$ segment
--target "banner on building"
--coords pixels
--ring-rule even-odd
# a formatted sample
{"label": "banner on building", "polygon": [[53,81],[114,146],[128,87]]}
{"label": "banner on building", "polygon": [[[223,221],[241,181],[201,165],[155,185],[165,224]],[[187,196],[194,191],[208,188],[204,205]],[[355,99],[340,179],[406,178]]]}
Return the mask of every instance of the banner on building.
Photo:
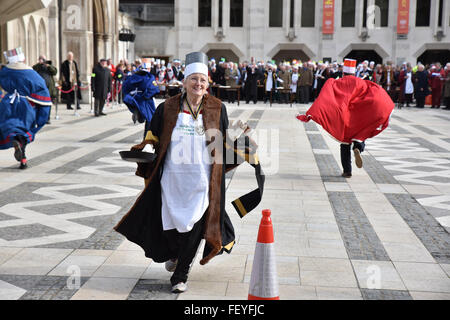
{"label": "banner on building", "polygon": [[409,28],[409,16],[410,4],[410,0],[398,0],[398,9],[397,30],[397,34],[408,34]]}
{"label": "banner on building", "polygon": [[334,9],[335,5],[334,0],[324,0],[323,3],[323,23],[322,30],[323,34],[333,34],[334,32]]}

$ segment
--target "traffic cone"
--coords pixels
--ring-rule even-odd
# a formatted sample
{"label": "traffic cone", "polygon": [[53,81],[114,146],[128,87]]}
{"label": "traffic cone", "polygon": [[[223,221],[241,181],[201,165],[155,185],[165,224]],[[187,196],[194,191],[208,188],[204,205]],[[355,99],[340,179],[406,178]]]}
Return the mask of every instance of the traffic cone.
{"label": "traffic cone", "polygon": [[278,283],[274,247],[274,236],[270,210],[264,210],[262,219],[260,225],[257,242],[255,250],[254,258],[249,290],[248,300],[279,300]]}

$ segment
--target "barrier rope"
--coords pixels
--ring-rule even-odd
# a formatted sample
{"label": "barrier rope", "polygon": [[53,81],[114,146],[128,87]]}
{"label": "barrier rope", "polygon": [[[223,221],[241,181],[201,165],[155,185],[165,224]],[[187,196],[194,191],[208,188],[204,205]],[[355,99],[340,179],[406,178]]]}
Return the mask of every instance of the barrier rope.
{"label": "barrier rope", "polygon": [[67,94],[73,92],[75,89],[75,87],[78,87],[80,91],[81,90],[88,90],[90,86],[84,87],[73,86],[70,90],[66,91],[62,90],[62,86],[58,86],[57,89],[62,93]]}

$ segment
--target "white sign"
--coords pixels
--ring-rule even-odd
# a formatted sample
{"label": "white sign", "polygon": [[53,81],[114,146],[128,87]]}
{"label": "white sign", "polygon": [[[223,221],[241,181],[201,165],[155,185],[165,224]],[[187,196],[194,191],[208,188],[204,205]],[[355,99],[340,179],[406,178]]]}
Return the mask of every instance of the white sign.
{"label": "white sign", "polygon": [[80,30],[81,28],[81,9],[79,6],[75,5],[69,5],[66,12],[67,18],[66,20],[67,24],[66,26],[67,30]]}

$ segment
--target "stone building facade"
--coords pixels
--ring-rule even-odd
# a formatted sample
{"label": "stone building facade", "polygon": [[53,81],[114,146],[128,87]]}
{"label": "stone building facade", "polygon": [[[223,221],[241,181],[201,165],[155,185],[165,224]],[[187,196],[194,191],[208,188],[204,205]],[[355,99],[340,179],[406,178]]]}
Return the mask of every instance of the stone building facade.
{"label": "stone building facade", "polygon": [[[249,60],[251,56],[261,60],[293,58],[319,60],[327,59],[340,60],[350,55],[360,59],[364,57],[379,62],[390,60],[396,63],[407,61],[446,59],[450,54],[450,1],[442,0],[171,0],[140,1],[136,0],[121,0],[120,5],[123,10],[135,18],[137,37],[135,47],[136,54],[142,56],[156,56],[172,58],[182,58],[190,51],[202,51],[213,57],[223,57],[236,61]],[[409,20],[406,34],[398,34],[399,5],[408,4],[407,16]],[[325,12],[324,5],[332,5],[333,21],[331,33],[323,33],[323,19]],[[154,15],[149,14],[153,9],[167,16],[173,11],[173,18],[165,21],[155,21]]]}
{"label": "stone building facade", "polygon": [[[72,51],[80,66],[82,82],[89,83],[92,68],[99,58],[111,58],[115,63],[125,58],[132,62],[135,57],[157,57],[166,59],[183,58],[191,51],[202,51],[217,59],[223,57],[234,62],[248,60],[252,57],[258,60],[282,59],[341,60],[348,56],[380,62],[390,60],[395,63],[420,61],[426,63],[437,61],[446,62],[450,60],[450,0],[119,0],[3,0],[0,12],[0,51],[19,46],[23,47],[30,65],[34,64],[41,53],[58,66],[65,60],[68,51]],[[405,3],[408,8],[406,15],[408,22],[403,33],[398,32],[399,13]],[[133,43],[119,41],[119,34],[124,31],[136,34],[136,39]],[[326,24],[324,17],[329,17],[331,11],[332,21]],[[324,27],[331,31],[325,32]]]}
{"label": "stone building facade", "polygon": [[[89,84],[93,66],[101,58],[111,58],[115,63],[125,57],[126,52],[119,40],[119,33],[122,27],[121,23],[129,24],[129,19],[126,14],[119,12],[119,0],[49,0],[38,10],[34,10],[37,6],[32,5],[34,0],[24,2],[22,7],[28,10],[19,10],[16,15],[12,14],[8,16],[8,20],[0,22],[0,47],[1,51],[21,46],[26,54],[27,64],[32,65],[38,61],[39,55],[43,54],[58,68],[65,59],[69,51],[73,52],[75,59],[79,64],[81,80],[85,85]],[[83,100],[88,100],[89,91],[83,91]]]}

